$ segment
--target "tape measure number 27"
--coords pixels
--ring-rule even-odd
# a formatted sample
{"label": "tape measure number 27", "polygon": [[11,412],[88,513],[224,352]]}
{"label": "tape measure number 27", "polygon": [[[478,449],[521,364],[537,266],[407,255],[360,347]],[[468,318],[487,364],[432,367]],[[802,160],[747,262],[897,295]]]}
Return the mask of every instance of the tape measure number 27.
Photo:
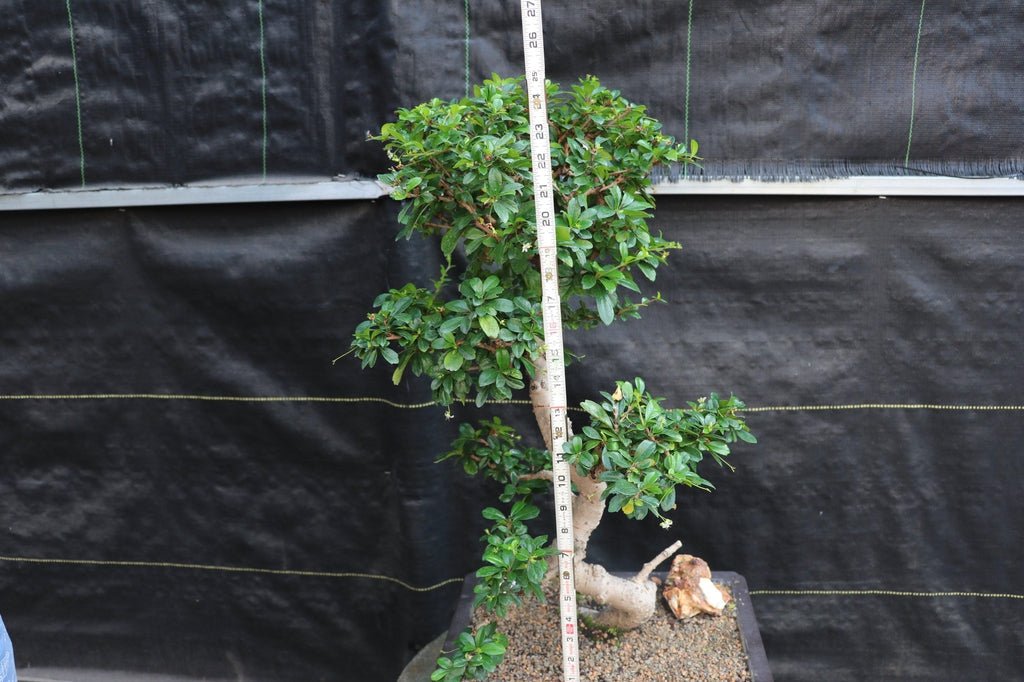
{"label": "tape measure number 27", "polygon": [[572,493],[569,464],[560,455],[568,434],[560,294],[558,290],[557,242],[554,218],[553,187],[547,107],[543,32],[540,0],[521,0],[523,44],[530,128],[530,134],[538,249],[542,276],[542,305],[551,423],[552,466],[556,529],[556,545],[559,557],[559,593],[560,615],[559,625],[563,660],[563,682],[579,682],[579,666],[577,609],[573,565]]}

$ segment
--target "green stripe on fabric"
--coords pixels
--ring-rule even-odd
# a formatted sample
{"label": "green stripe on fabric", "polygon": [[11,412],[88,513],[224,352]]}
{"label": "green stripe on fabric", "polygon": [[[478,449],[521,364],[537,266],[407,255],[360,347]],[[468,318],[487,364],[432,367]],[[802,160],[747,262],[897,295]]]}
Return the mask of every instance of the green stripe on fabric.
{"label": "green stripe on fabric", "polygon": [[[693,8],[694,0],[688,0],[687,30],[686,47],[685,74],[685,92],[684,115],[684,136],[683,143],[688,149],[690,144],[689,127],[690,99],[691,65],[691,48],[692,28]],[[685,178],[688,174],[690,164],[684,164],[683,169],[683,174]]]}
{"label": "green stripe on fabric", "polygon": [[262,120],[261,159],[261,177],[265,181],[267,176],[268,119],[267,110],[267,75],[265,55],[264,10],[264,0],[258,0],[259,35],[259,55],[261,71],[261,98]]}
{"label": "green stripe on fabric", "polygon": [[911,108],[907,143],[904,161],[904,164],[909,164],[913,133],[916,104],[916,83],[919,58],[920,39],[921,37],[926,0],[921,0],[918,26],[915,44],[912,75]]}
{"label": "green stripe on fabric", "polygon": [[468,97],[470,93],[470,13],[469,0],[464,0],[464,68],[465,96]]}
{"label": "green stripe on fabric", "polygon": [[72,61],[72,66],[75,94],[76,123],[80,160],[80,180],[82,189],[86,186],[85,161],[81,106],[80,84],[77,65],[77,59],[73,17],[71,5],[71,0],[66,0],[66,4]]}

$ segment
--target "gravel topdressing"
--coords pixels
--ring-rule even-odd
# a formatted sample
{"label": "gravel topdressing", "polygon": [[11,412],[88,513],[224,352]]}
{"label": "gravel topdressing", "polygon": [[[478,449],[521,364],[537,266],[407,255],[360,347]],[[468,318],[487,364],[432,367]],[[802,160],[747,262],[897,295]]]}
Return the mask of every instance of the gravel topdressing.
{"label": "gravel topdressing", "polygon": [[[721,617],[701,615],[682,621],[676,620],[660,599],[656,615],[638,629],[613,635],[581,624],[580,650],[581,680],[592,682],[746,682],[751,679],[732,603]],[[560,680],[562,674],[557,601],[549,598],[547,605],[531,600],[512,610],[497,628],[509,637],[509,645],[504,661],[489,678],[489,682],[534,682]],[[484,623],[484,613],[478,612],[474,618]]]}

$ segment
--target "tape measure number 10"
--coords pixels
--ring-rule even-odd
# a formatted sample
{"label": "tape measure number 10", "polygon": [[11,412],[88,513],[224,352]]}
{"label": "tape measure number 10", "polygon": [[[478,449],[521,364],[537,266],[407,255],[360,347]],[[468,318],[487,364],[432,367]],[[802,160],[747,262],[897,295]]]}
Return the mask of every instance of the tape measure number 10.
{"label": "tape measure number 10", "polygon": [[534,197],[536,209],[537,240],[542,278],[542,306],[551,424],[552,467],[556,526],[556,543],[559,559],[559,594],[560,614],[559,625],[562,649],[564,682],[577,682],[579,677],[578,629],[576,596],[573,569],[573,535],[571,482],[569,465],[562,457],[562,447],[568,435],[561,309],[558,281],[557,243],[555,227],[549,129],[547,111],[543,32],[540,0],[521,0],[525,71],[528,101]]}

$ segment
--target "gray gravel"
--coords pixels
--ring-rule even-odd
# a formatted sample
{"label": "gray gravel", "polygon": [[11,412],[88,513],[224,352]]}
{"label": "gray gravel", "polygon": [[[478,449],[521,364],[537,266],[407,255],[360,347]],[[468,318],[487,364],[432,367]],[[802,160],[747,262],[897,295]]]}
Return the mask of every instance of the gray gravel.
{"label": "gray gravel", "polygon": [[[678,622],[659,599],[659,607],[655,616],[638,629],[614,635],[581,626],[580,648],[581,680],[594,682],[749,682],[750,676],[732,602],[721,617],[702,615]],[[561,653],[557,627],[558,615],[556,600],[550,598],[545,606],[532,600],[513,610],[499,625],[499,630],[508,635],[510,643],[504,662],[488,680],[495,682],[535,682],[561,679]],[[485,612],[478,612],[475,617],[484,623]]]}

